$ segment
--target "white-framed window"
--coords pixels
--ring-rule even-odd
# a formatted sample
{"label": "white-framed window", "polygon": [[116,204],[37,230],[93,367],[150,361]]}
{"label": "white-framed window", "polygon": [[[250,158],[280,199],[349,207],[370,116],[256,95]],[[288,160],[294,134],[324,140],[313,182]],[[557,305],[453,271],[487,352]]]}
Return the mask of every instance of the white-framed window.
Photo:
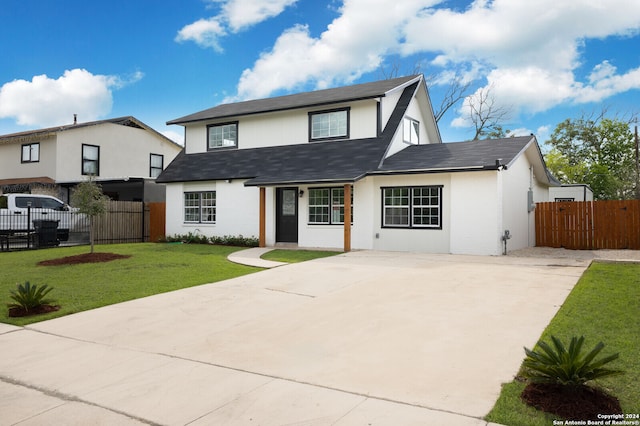
{"label": "white-framed window", "polygon": [[150,154],[150,177],[155,178],[159,176],[163,170],[163,162],[164,158],[163,155],[157,154]]}
{"label": "white-framed window", "polygon": [[[344,187],[336,187],[334,188],[309,188],[309,224],[344,224]],[[351,221],[353,224],[353,187],[351,193]]]}
{"label": "white-framed window", "polygon": [[82,144],[82,175],[88,175],[99,176],[99,169],[100,147],[94,145]]}
{"label": "white-framed window", "polygon": [[311,112],[309,114],[309,141],[332,139],[340,139],[349,138],[349,108],[335,110]]}
{"label": "white-framed window", "polygon": [[213,149],[230,148],[237,148],[238,144],[238,122],[234,122],[230,123],[226,123],[207,126],[208,148],[209,150]]}
{"label": "white-framed window", "polygon": [[30,144],[23,144],[22,147],[21,162],[24,163],[39,162],[39,158],[40,144],[38,143],[32,143]]}
{"label": "white-framed window", "polygon": [[405,117],[403,121],[403,142],[410,144],[419,144],[419,129],[420,125],[418,121],[407,117]]}
{"label": "white-framed window", "polygon": [[383,210],[382,227],[415,228],[442,229],[442,186],[417,186],[415,187],[394,187],[382,188],[382,198]]}
{"label": "white-framed window", "polygon": [[184,221],[188,223],[216,223],[216,191],[207,191],[205,192],[184,192]]}

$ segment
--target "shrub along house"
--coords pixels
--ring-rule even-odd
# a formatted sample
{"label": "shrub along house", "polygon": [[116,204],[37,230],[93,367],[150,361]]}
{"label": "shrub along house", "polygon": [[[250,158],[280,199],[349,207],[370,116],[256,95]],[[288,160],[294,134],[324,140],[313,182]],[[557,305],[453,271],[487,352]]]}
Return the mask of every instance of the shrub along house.
{"label": "shrub along house", "polygon": [[222,105],[167,122],[185,127],[185,148],[156,180],[167,185],[167,235],[197,233],[209,236],[241,235],[259,237],[261,247],[289,243],[302,247],[388,250],[496,255],[503,252],[505,231],[509,231],[508,249],[515,249],[534,245],[534,201],[548,201],[548,187],[555,184],[547,170],[534,136],[442,144],[423,76],[416,75],[363,84],[291,95]]}

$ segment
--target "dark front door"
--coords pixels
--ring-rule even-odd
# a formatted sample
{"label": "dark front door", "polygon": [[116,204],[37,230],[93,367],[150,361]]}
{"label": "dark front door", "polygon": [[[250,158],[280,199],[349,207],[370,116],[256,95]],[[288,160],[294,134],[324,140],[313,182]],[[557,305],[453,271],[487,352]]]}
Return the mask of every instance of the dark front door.
{"label": "dark front door", "polygon": [[298,188],[276,188],[276,242],[289,242],[298,243]]}

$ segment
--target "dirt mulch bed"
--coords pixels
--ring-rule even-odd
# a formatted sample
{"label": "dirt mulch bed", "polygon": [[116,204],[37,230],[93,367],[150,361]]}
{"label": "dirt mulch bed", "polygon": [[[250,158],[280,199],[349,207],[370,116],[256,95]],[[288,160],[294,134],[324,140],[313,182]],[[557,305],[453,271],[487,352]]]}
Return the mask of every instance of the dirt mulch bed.
{"label": "dirt mulch bed", "polygon": [[58,311],[60,308],[60,306],[56,305],[43,304],[28,311],[26,311],[21,307],[10,307],[8,315],[10,317],[23,317],[30,316]]}
{"label": "dirt mulch bed", "polygon": [[47,266],[70,265],[89,263],[109,262],[115,260],[128,258],[132,255],[123,255],[112,253],[87,253],[85,254],[70,256],[61,258],[42,261],[37,263],[40,266]]}
{"label": "dirt mulch bed", "polygon": [[529,383],[520,396],[525,403],[538,409],[561,417],[568,420],[598,420],[598,414],[623,414],[618,399],[600,390],[587,386],[580,386],[573,388],[555,384],[547,384]]}

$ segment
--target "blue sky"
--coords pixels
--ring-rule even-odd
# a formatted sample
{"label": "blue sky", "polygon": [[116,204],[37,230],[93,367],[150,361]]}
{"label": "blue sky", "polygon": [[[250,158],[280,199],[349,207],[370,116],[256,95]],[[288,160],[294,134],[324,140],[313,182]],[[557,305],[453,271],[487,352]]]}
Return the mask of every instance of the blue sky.
{"label": "blue sky", "polygon": [[[0,14],[0,134],[71,123],[75,112],[80,122],[129,115],[178,140],[182,137],[182,127],[165,125],[166,121],[226,102],[272,96],[383,79],[396,69],[398,75],[411,74],[416,67],[429,78],[432,102],[437,105],[452,76],[457,75],[470,83],[469,95],[488,89],[497,104],[511,111],[503,126],[520,134],[535,133],[542,144],[560,121],[608,108],[610,114],[634,114],[640,110],[640,2],[624,0],[483,0],[472,1],[404,0],[190,0],[173,1],[159,0],[3,0]],[[467,140],[474,134],[466,118],[467,105],[462,102],[438,122],[444,142]]]}

